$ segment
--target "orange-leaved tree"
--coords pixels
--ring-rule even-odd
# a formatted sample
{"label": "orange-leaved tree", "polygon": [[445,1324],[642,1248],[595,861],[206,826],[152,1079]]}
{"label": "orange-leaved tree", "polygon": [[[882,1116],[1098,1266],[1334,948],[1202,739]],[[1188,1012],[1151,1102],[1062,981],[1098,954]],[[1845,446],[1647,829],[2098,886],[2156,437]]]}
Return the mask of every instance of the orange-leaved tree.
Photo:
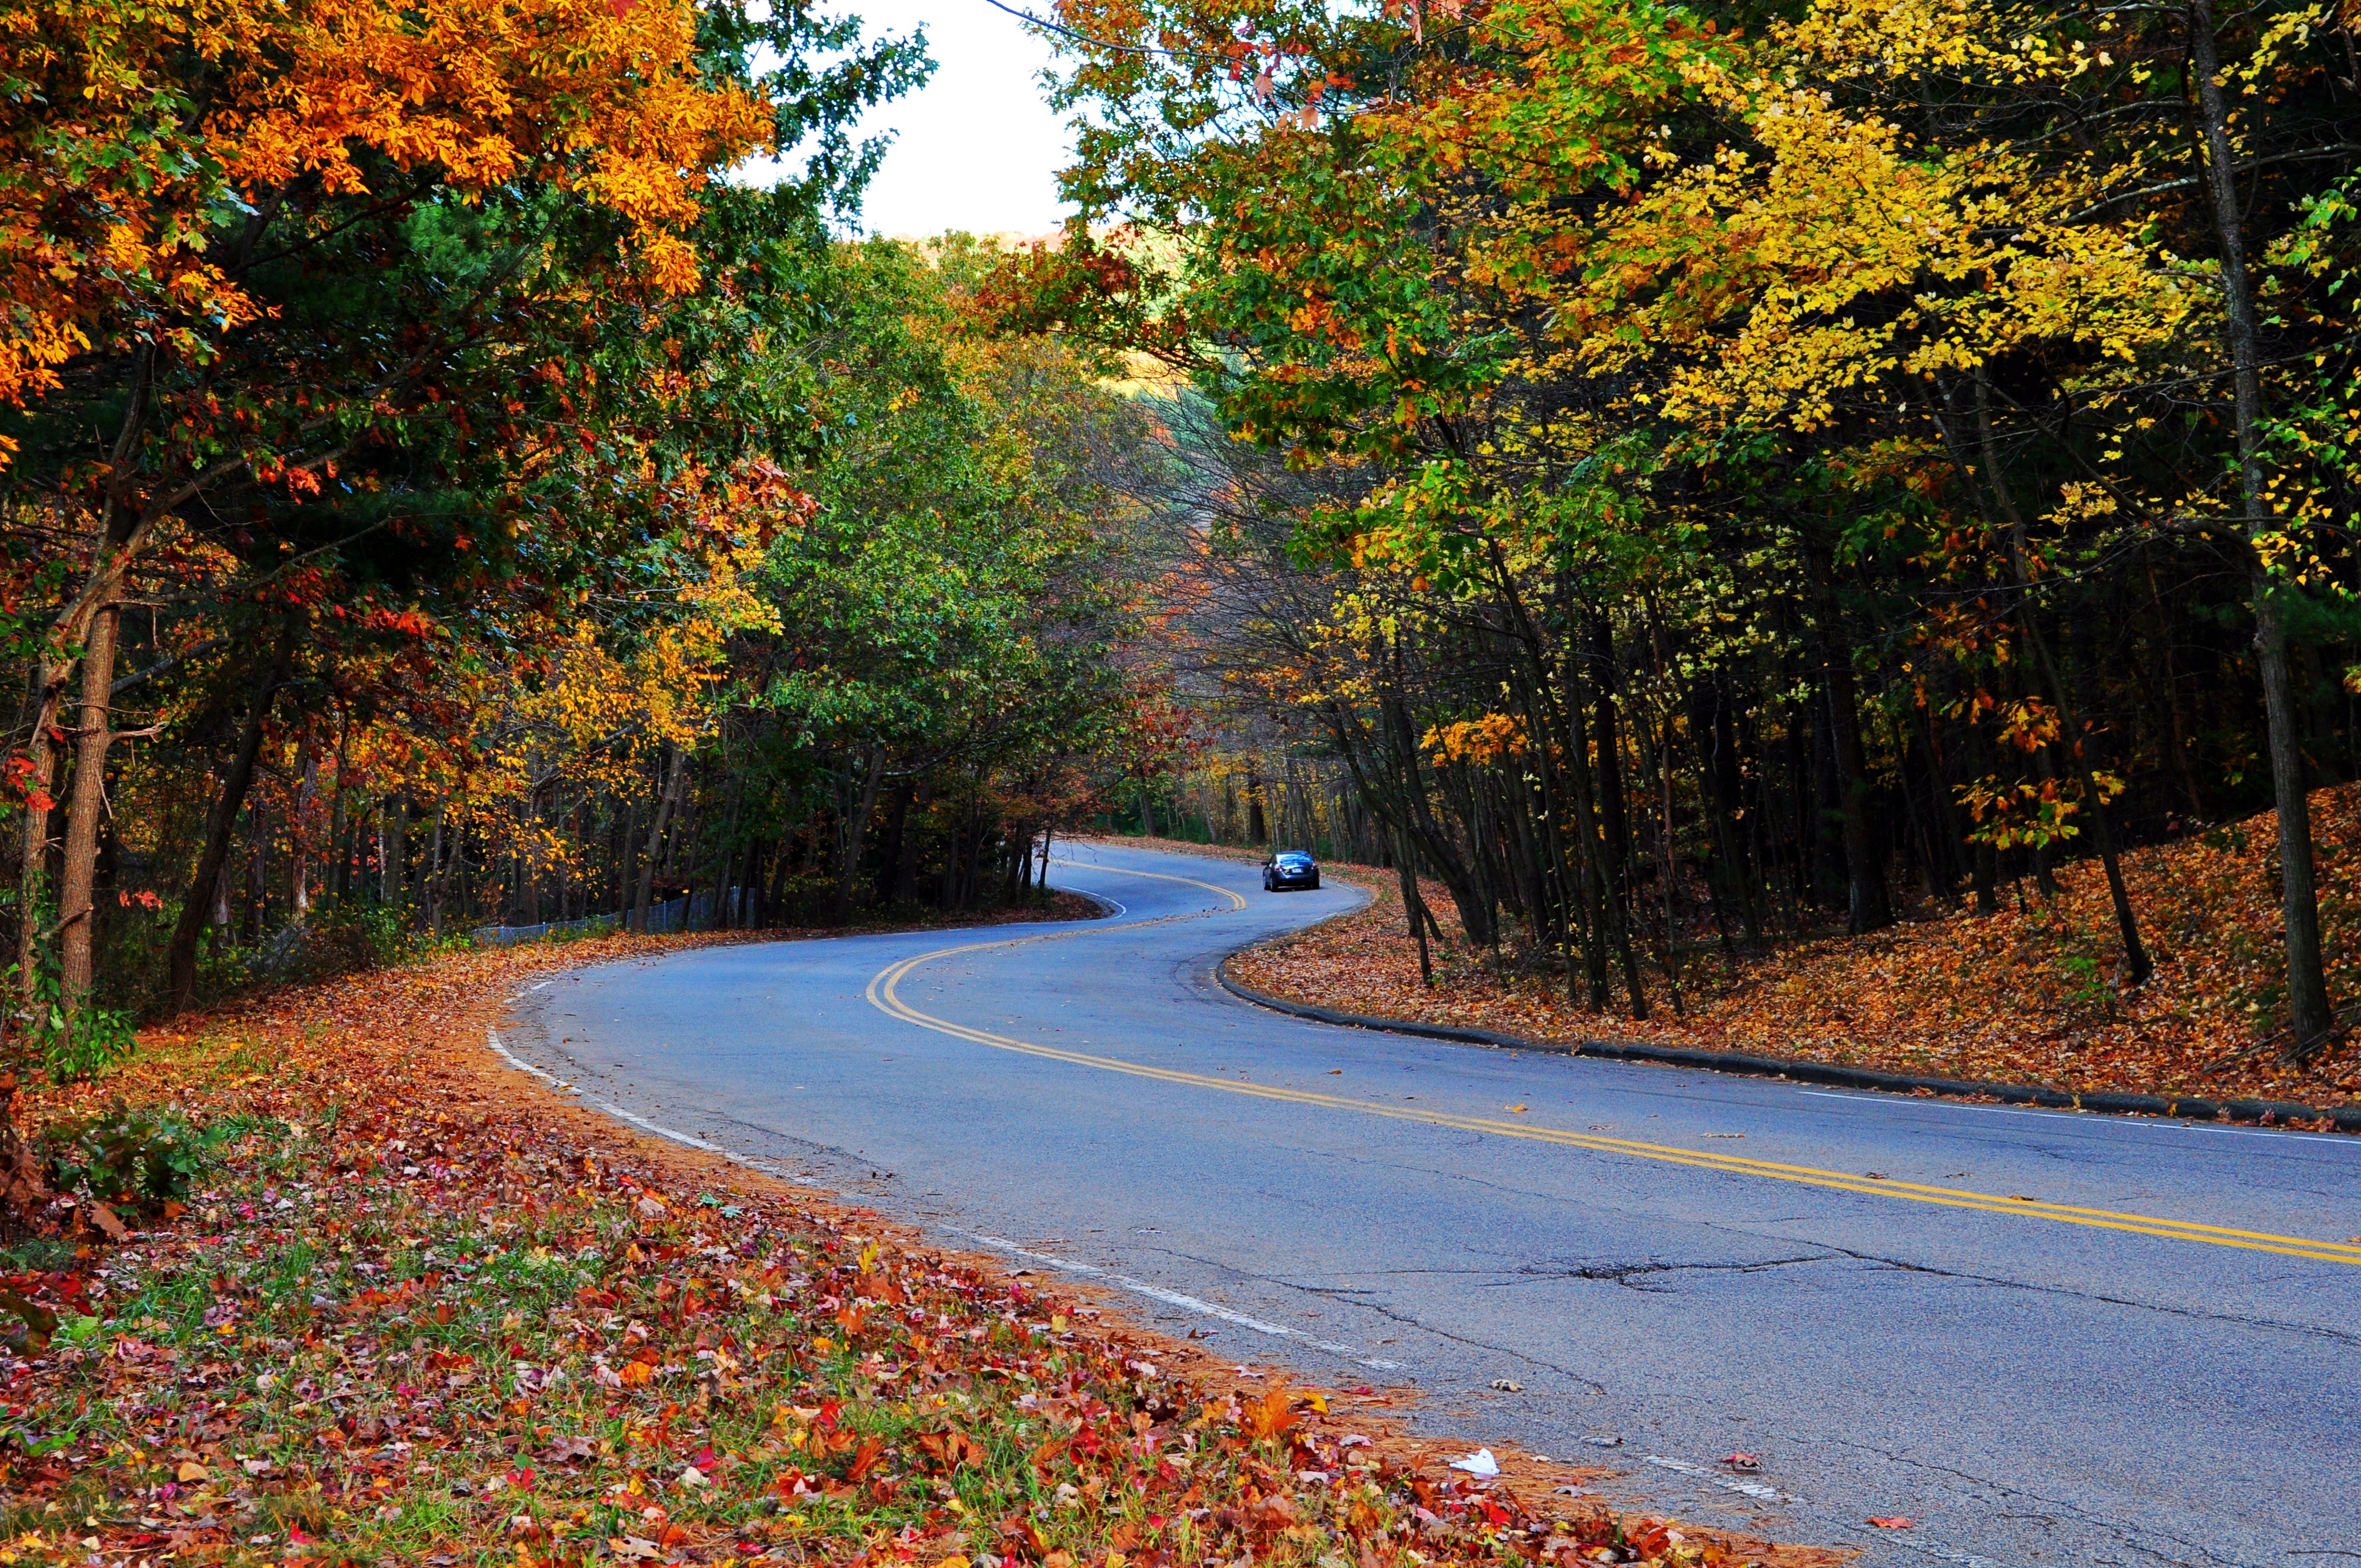
{"label": "orange-leaved tree", "polygon": [[[639,334],[704,283],[695,234],[718,174],[816,117],[768,101],[738,13],[671,0],[199,1],[174,5],[40,0],[0,18],[0,501],[14,544],[51,570],[60,587],[22,638],[34,700],[12,786],[25,816],[18,893],[17,984],[33,992],[40,947],[53,936],[65,1014],[91,985],[91,893],[104,797],[121,606],[163,543],[210,536],[244,566],[227,603],[295,606],[327,581],[311,564],[368,538],[392,587],[527,565],[518,542],[533,529],[519,486],[597,446],[590,389],[548,356],[554,346],[581,356],[603,329]],[[73,761],[58,886],[44,885],[60,751]],[[815,27],[792,6],[785,30]]]}

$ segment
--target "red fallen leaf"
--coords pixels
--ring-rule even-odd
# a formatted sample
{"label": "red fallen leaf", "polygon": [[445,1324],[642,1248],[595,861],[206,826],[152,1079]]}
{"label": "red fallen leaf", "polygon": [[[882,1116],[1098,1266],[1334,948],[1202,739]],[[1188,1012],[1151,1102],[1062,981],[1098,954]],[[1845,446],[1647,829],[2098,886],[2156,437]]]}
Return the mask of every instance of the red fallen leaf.
{"label": "red fallen leaf", "polygon": [[858,1485],[884,1457],[884,1446],[880,1441],[873,1437],[865,1440],[861,1443],[851,1463],[846,1470],[844,1479]]}
{"label": "red fallen leaf", "polygon": [[1913,1521],[1908,1519],[1900,1517],[1871,1517],[1866,1520],[1870,1525],[1883,1529],[1901,1530],[1910,1528]]}
{"label": "red fallen leaf", "polygon": [[[1102,1347],[1086,1332],[1059,1354],[1079,1358],[1074,1369],[1082,1375],[1070,1390],[1050,1399],[1059,1428],[1075,1427],[1054,1445],[1055,1470],[1062,1475],[1071,1464],[1084,1480],[1091,1474],[1140,1475],[1146,1483],[1139,1505],[1148,1530],[1169,1529],[1171,1520],[1195,1508],[1216,1508],[1239,1519],[1249,1535],[1268,1527],[1283,1534],[1303,1508],[1321,1508],[1320,1493],[1299,1475],[1291,1481],[1280,1481],[1276,1501],[1249,1484],[1240,1500],[1238,1487],[1226,1476],[1213,1478],[1148,1471],[1132,1463],[1130,1444],[1137,1441],[1143,1458],[1159,1451],[1171,1453],[1186,1414],[1206,1403],[1201,1393],[1176,1386],[1159,1393],[1149,1426],[1142,1428],[1126,1421],[1104,1402],[1108,1390],[1131,1387],[1134,1372],[1153,1377],[1153,1372],[1139,1360],[1145,1348],[1119,1341]],[[681,1270],[697,1266],[686,1239],[671,1240],[677,1233],[662,1226],[642,1228],[620,1262],[604,1280],[626,1299],[653,1282],[657,1288],[647,1293],[658,1300],[678,1304],[650,1317],[650,1331],[663,1349],[660,1360],[668,1361],[696,1349],[723,1350],[762,1370],[762,1375],[775,1376],[792,1360],[802,1361],[801,1346],[766,1344],[767,1332],[756,1325],[718,1326],[709,1333],[682,1321],[693,1310],[702,1319],[715,1310],[707,1299],[724,1299],[722,1293],[708,1291],[704,1282],[690,1278],[684,1288]],[[851,1244],[840,1245],[831,1232],[815,1253],[773,1245],[763,1280],[769,1288],[818,1301],[862,1293],[874,1301],[889,1291],[934,1308],[946,1306],[954,1322],[994,1321],[1004,1309],[1004,1296],[988,1282],[972,1278],[946,1266],[935,1265],[906,1275],[895,1268],[889,1252],[883,1275],[870,1268],[854,1277]],[[480,1102],[463,1094],[449,1097],[455,1116],[434,1118],[432,1124],[390,1120],[388,1113],[366,1125],[366,1132],[386,1144],[385,1133],[398,1131],[416,1139],[418,1149],[429,1146],[429,1141],[448,1142],[451,1147],[436,1150],[438,1166],[456,1172],[447,1185],[440,1184],[422,1193],[424,1199],[474,1214],[478,1207],[512,1201],[500,1187],[468,1188],[471,1182],[504,1183],[520,1179],[515,1165],[500,1157],[512,1143],[544,1153],[555,1146],[534,1143],[527,1130],[505,1118],[485,1119]],[[932,1378],[966,1373],[978,1356],[995,1364],[986,1370],[1006,1376],[1022,1368],[1037,1378],[1046,1376],[1042,1356],[980,1341],[972,1348],[950,1331],[935,1341],[905,1330],[896,1314],[873,1307],[869,1315],[870,1329],[881,1348],[895,1357],[926,1355],[924,1363],[881,1369],[879,1398],[888,1398],[883,1387],[904,1377]],[[1435,1510],[1420,1515],[1423,1522],[1440,1526],[1450,1545],[1437,1558],[1434,1568],[1487,1568],[1492,1552],[1484,1537],[1489,1530],[1532,1522],[1510,1492],[1466,1491],[1467,1482],[1447,1482],[1439,1486],[1429,1481],[1424,1495]],[[788,1456],[765,1450],[762,1456],[768,1464],[789,1458],[813,1468],[841,1472],[865,1442],[857,1415],[874,1409],[866,1394],[857,1400],[829,1401],[831,1433],[820,1433],[816,1423],[801,1452]],[[667,1525],[659,1508],[652,1519],[628,1521],[634,1533],[613,1550],[619,1558],[638,1557],[656,1563],[686,1547],[695,1552],[698,1538],[713,1545],[730,1541],[741,1558],[758,1555],[760,1541],[739,1544],[731,1535],[713,1535],[703,1522],[687,1519]],[[925,1525],[904,1530],[892,1546],[881,1541],[879,1557],[888,1552],[912,1559],[908,1568],[920,1568],[928,1561],[950,1561],[942,1553],[981,1552],[989,1519],[960,1520],[964,1528],[955,1532],[941,1528],[952,1522],[937,1514]],[[601,1201],[613,1203],[620,1184],[599,1174],[589,1156],[572,1154],[569,1146],[562,1165],[553,1157],[546,1169],[556,1180],[534,1180],[528,1195],[545,1196],[552,1210],[563,1213],[564,1207],[587,1195],[577,1180],[597,1183]],[[816,1490],[835,1497],[861,1497],[863,1508],[891,1501],[895,1482],[889,1478],[905,1462],[890,1445],[857,1490],[815,1475],[807,1483],[800,1475],[780,1480],[782,1493],[796,1494],[796,1502],[809,1503]],[[349,1433],[329,1426],[313,1434],[313,1441],[341,1450],[348,1441],[357,1453],[352,1464],[355,1481],[364,1473],[383,1479],[387,1488],[408,1486],[404,1465],[368,1457],[379,1439],[396,1435],[395,1428],[368,1419],[365,1433],[359,1419],[351,1418],[355,1430]],[[1318,1461],[1334,1458],[1325,1436],[1303,1433],[1299,1423],[1310,1420],[1294,1407],[1317,1404],[1314,1397],[1295,1391],[1279,1411],[1295,1430],[1288,1433],[1298,1441],[1286,1452],[1290,1470],[1325,1472],[1330,1466]],[[588,1460],[592,1446],[588,1440],[555,1437],[548,1427],[527,1428],[533,1415],[530,1403],[524,1410],[511,1409],[519,1439],[530,1429],[533,1439],[548,1446],[548,1456],[533,1455],[533,1464],[569,1469],[577,1461],[566,1452],[578,1443]],[[1011,1568],[1075,1568],[1036,1530],[992,1548],[1020,1561]],[[1169,1552],[1151,1539],[1123,1539],[1132,1532],[1126,1529],[1109,1533],[1106,1543],[1123,1551],[1132,1568],[1174,1568]],[[465,1438],[453,1427],[483,1420],[498,1420],[482,1410],[458,1407],[430,1416],[422,1406],[420,1420],[446,1429],[431,1439],[432,1446],[464,1445]],[[984,1458],[974,1439],[945,1427],[932,1446],[920,1437],[917,1447],[935,1458]],[[437,1299],[432,1279],[423,1284],[381,1294],[387,1310],[401,1310],[396,1303],[431,1311]],[[1572,1530],[1586,1547],[1606,1542],[1624,1527],[1604,1513]],[[1010,1299],[1032,1321],[1054,1322],[1055,1299],[1029,1291]],[[1356,1568],[1382,1568],[1368,1537],[1372,1531],[1382,1541],[1380,1524],[1374,1514],[1357,1521],[1362,1538]],[[723,1452],[716,1470],[716,1484],[723,1482],[722,1470],[730,1471],[730,1484],[744,1486],[768,1466],[740,1466],[737,1457]],[[55,1283],[40,1275],[23,1281],[26,1293],[57,1304],[58,1293],[75,1284],[61,1275]],[[1675,1543],[1664,1521],[1650,1519],[1639,1528],[1642,1538],[1668,1550]],[[1378,1471],[1377,1483],[1397,1499],[1412,1486],[1398,1468]],[[545,1528],[532,1526],[512,1532],[516,1544],[530,1543],[538,1557],[549,1537]],[[468,1364],[468,1357],[445,1353],[428,1357],[427,1369],[443,1373]],[[520,1452],[510,1462],[519,1466],[506,1477],[512,1486],[530,1475]],[[1242,1398],[1260,1416],[1272,1401],[1259,1391]],[[515,959],[501,957],[478,961],[512,974]],[[171,1539],[180,1545],[203,1544],[196,1532],[175,1531]],[[822,1277],[789,1285],[785,1277],[807,1269]],[[530,1347],[522,1336],[507,1354],[523,1361]],[[794,1397],[820,1402],[821,1381],[807,1393],[798,1387]],[[63,1484],[68,1473],[61,1468],[42,1473],[48,1480]],[[401,1493],[383,1498],[346,1494],[354,1501],[391,1501]],[[704,1454],[693,1452],[673,1462],[675,1468],[684,1460],[703,1461]],[[358,1169],[363,1160],[350,1154],[343,1157],[349,1168]],[[322,1228],[333,1238],[339,1222],[330,1220]],[[126,1365],[114,1367],[126,1379],[135,1376]],[[380,1102],[397,1100],[392,1094],[366,1096]],[[680,1407],[674,1406],[659,1420],[679,1414]],[[204,1376],[218,1377],[226,1369],[216,1367]],[[750,1342],[741,1348],[736,1335],[748,1334]],[[407,1042],[396,1039],[390,1048],[401,1050]],[[218,1288],[226,1297],[230,1281],[224,1280]],[[1366,1398],[1374,1391],[1363,1385],[1358,1391]],[[204,1252],[197,1260],[207,1263],[213,1255]],[[1378,1398],[1367,1402],[1383,1405],[1391,1402]],[[687,1343],[693,1331],[697,1341],[693,1347]],[[0,1288],[14,1282],[0,1277]],[[267,1223],[268,1215],[248,1215]],[[719,1498],[719,1493],[708,1491],[708,1499]],[[159,1350],[158,1355],[170,1358],[173,1353]],[[1185,1486],[1186,1493],[1176,1497],[1173,1492]],[[364,1098],[358,1090],[349,1090],[356,1098]],[[276,1237],[265,1245],[284,1245]]]}
{"label": "red fallen leaf", "polygon": [[615,16],[619,19],[626,18],[635,7],[637,0],[609,0],[609,7]]}

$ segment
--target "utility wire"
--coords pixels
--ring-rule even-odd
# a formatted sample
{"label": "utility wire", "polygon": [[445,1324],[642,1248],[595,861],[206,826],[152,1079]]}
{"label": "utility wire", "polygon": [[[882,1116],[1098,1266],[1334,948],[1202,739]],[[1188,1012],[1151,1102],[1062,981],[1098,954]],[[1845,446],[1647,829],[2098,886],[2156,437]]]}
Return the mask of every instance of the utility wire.
{"label": "utility wire", "polygon": [[1047,31],[1065,37],[1095,49],[1146,55],[1159,55],[1176,59],[1189,59],[1232,66],[1237,63],[1236,57],[1188,50],[1177,50],[1150,46],[1118,43],[1098,38],[1057,23],[1047,20],[999,0],[984,0],[985,4]]}

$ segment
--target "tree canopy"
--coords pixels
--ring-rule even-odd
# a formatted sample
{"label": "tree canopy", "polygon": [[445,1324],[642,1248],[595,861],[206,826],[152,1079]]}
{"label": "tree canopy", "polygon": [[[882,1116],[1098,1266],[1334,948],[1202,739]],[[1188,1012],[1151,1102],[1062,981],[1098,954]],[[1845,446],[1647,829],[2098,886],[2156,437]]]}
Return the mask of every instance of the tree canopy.
{"label": "tree canopy", "polygon": [[[1087,348],[989,331],[974,300],[989,252],[961,237],[925,247],[839,237],[883,149],[852,136],[857,114],[925,79],[922,39],[877,38],[808,5],[675,0],[91,5],[63,0],[0,19],[0,275],[9,317],[0,345],[0,633],[24,680],[4,782],[15,817],[13,1052],[71,1073],[121,1047],[133,1019],[244,984],[490,925],[839,922],[884,905],[973,907],[1035,896],[1042,836],[1085,815],[1137,706],[1126,658],[1158,524],[1155,474],[1169,450]],[[730,171],[774,154],[796,171],[758,189]]]}
{"label": "tree canopy", "polygon": [[2113,883],[2117,984],[2144,983],[2152,943],[2116,868],[2117,846],[2266,801],[2279,809],[2288,983],[2271,1025],[2301,1055],[2338,1030],[2312,878],[2307,791],[2356,767],[2356,573],[2351,471],[2354,47],[2343,16],[2320,5],[2095,6],[1933,0],[1676,5],[1571,0],[1389,0],[1376,5],[1225,0],[1064,0],[1053,17],[1069,63],[1058,93],[1085,127],[1066,187],[1084,210],[1064,246],[1010,260],[989,292],[1001,322],[1156,354],[1193,378],[1207,518],[1195,660],[1245,728],[1345,769],[1364,808],[1363,849],[1431,867],[1480,942],[1518,931],[1592,1006],[1678,1004],[1684,942],[1763,943],[1841,920],[1859,932],[2028,876],[2045,889],[2060,856],[2096,854]]}

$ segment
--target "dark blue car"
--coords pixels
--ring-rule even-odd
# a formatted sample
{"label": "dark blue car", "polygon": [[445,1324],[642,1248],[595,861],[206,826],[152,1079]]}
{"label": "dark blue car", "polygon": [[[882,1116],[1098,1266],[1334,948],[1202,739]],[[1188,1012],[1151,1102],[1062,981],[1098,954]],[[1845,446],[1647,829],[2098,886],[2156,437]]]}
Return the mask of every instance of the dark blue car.
{"label": "dark blue car", "polygon": [[1262,868],[1262,882],[1265,891],[1315,890],[1320,886],[1319,868],[1312,856],[1305,852],[1282,850],[1274,853]]}

